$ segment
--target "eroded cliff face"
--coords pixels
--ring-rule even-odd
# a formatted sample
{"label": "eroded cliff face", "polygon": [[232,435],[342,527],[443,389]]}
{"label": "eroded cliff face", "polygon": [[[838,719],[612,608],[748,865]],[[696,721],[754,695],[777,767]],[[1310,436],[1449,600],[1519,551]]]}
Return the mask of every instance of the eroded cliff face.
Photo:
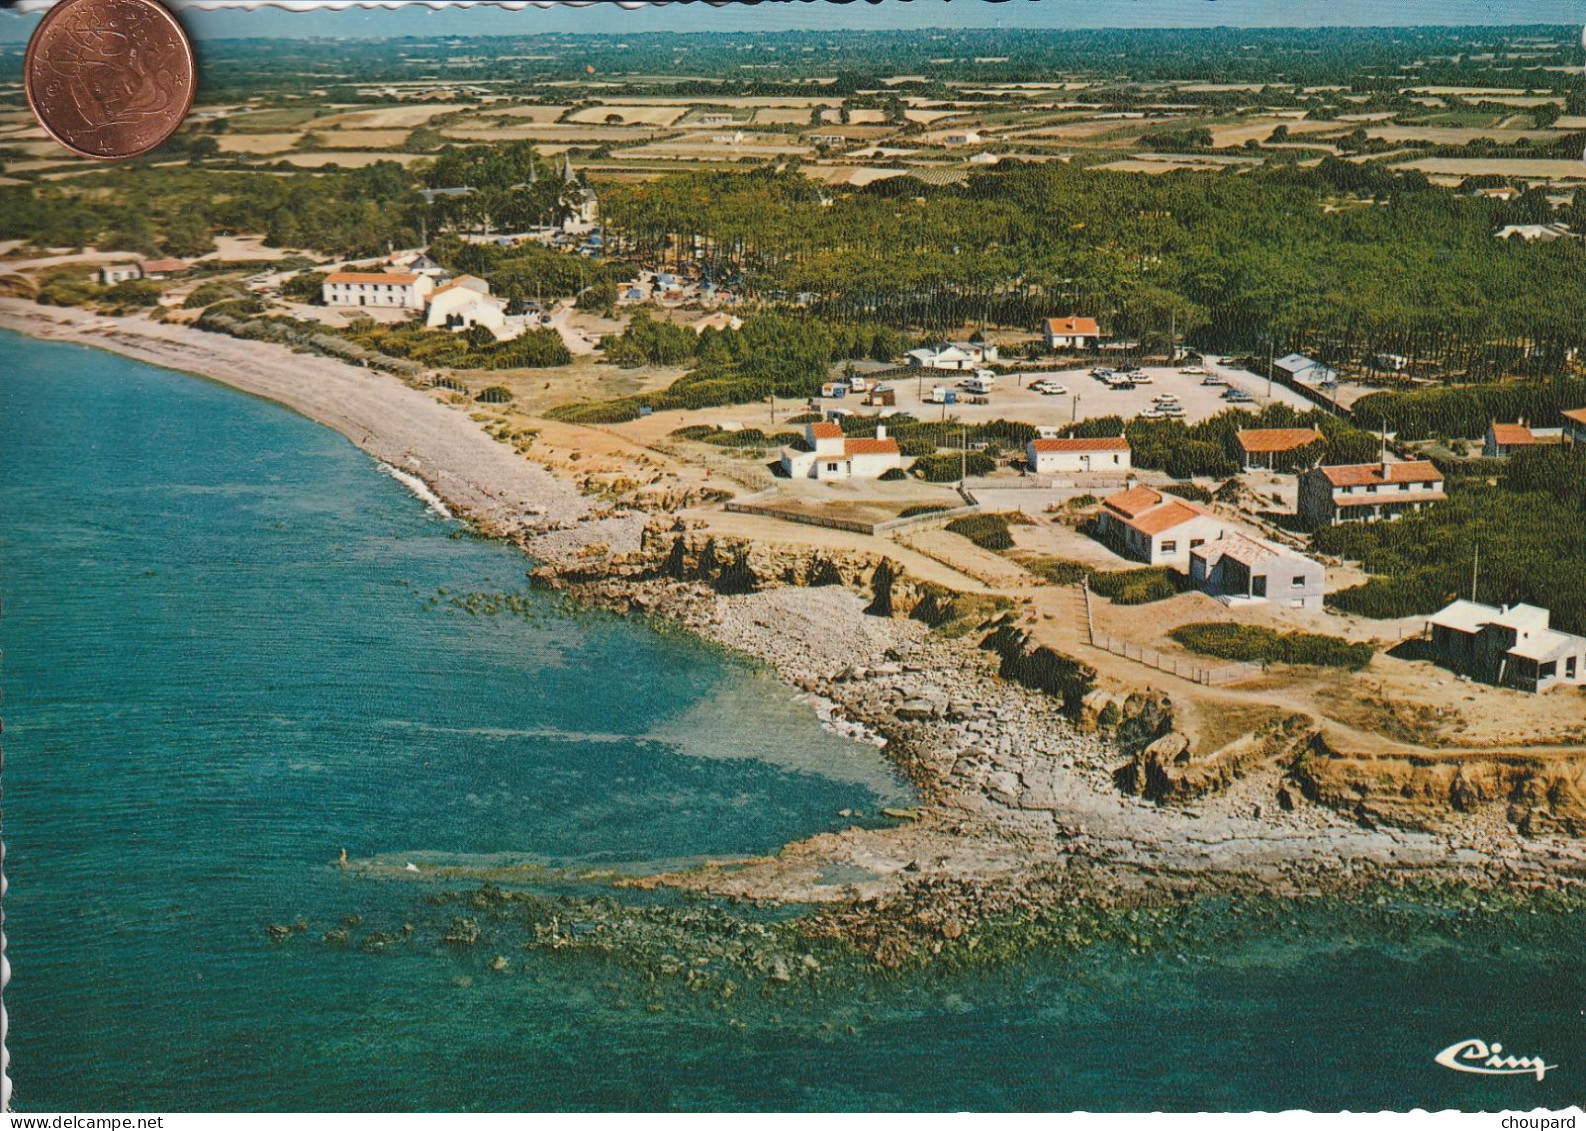
{"label": "eroded cliff face", "polygon": [[1414,829],[1439,830],[1483,809],[1501,809],[1506,819],[1527,836],[1558,834],[1577,837],[1586,833],[1586,766],[1575,760],[1521,752],[1472,755],[1420,756],[1408,754],[1370,757],[1334,751],[1318,736],[1295,762],[1292,775],[1309,798],[1367,822],[1378,822]]}
{"label": "eroded cliff face", "polygon": [[[1118,772],[1118,784],[1127,791],[1163,803],[1187,803],[1223,792],[1239,780],[1267,767],[1287,770],[1301,752],[1308,750],[1317,733],[1312,718],[1298,713],[1240,737],[1208,755],[1195,756],[1188,736],[1173,731],[1136,750],[1130,762]],[[1279,784],[1273,796],[1280,806],[1285,806],[1285,787]]]}
{"label": "eroded cliff face", "polygon": [[[1006,598],[961,593],[916,578],[882,555],[765,543],[717,534],[681,519],[656,519],[645,527],[636,552],[619,553],[592,546],[578,561],[542,567],[535,576],[542,584],[579,589],[582,598],[622,611],[656,612],[701,625],[719,618],[720,599],[784,588],[842,587],[858,597],[868,617],[908,618],[931,627],[944,646],[961,640],[989,654],[1001,679],[1043,692],[1056,703],[1077,734],[1102,738],[1118,755],[1111,777],[1120,792],[1167,805],[1187,805],[1217,798],[1248,777],[1268,778],[1275,807],[1286,811],[1307,800],[1367,826],[1389,825],[1412,830],[1445,831],[1482,812],[1500,814],[1526,836],[1586,836],[1586,765],[1564,756],[1512,753],[1437,756],[1411,752],[1368,755],[1326,745],[1320,720],[1300,713],[1267,723],[1209,753],[1197,753],[1169,695],[1161,691],[1118,693],[1096,685],[1097,672],[1081,660],[1034,643]],[[889,752],[927,797],[942,790],[945,768],[927,766],[912,754],[923,748],[904,731],[954,717],[950,694],[939,703],[916,688],[892,689],[899,701],[864,705],[856,717],[896,739]],[[803,689],[833,696],[846,677],[834,668],[823,676],[788,676]],[[780,669],[776,648],[765,649]],[[905,683],[925,678],[902,673]]]}

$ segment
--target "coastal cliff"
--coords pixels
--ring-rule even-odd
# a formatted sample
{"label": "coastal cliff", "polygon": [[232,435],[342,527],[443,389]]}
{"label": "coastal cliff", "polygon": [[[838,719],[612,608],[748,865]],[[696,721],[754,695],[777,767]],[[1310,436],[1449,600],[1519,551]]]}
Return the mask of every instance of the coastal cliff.
{"label": "coastal cliff", "polygon": [[428,391],[334,361],[141,319],[101,317],[0,300],[0,323],[26,333],[89,344],[205,376],[286,405],[339,431],[371,455],[418,479],[483,533],[512,539],[535,560],[534,580],[587,603],[680,626],[765,663],[806,694],[826,725],[879,747],[915,787],[922,805],[895,814],[892,827],[850,829],[790,845],[771,858],[656,877],[652,882],[743,897],[899,910],[936,894],[963,903],[969,890],[1003,901],[1037,890],[1052,898],[1121,899],[1153,891],[1248,885],[1297,892],[1357,882],[1364,875],[1450,874],[1471,882],[1569,883],[1586,870],[1581,780],[1567,763],[1497,757],[1457,768],[1335,753],[1305,743],[1306,726],[1288,721],[1203,754],[1192,749],[1169,694],[1103,687],[1088,664],[1035,640],[1015,601],[919,578],[892,556],[725,535],[700,516],[649,515],[565,482]]}

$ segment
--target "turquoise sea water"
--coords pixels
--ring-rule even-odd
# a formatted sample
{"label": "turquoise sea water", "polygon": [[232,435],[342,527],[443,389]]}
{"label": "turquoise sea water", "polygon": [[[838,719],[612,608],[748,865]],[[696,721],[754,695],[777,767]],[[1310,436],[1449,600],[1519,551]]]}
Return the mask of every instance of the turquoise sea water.
{"label": "turquoise sea water", "polygon": [[[531,615],[471,616],[450,601],[474,593],[527,592],[517,552],[457,534],[340,437],[267,402],[100,352],[0,335],[0,591],[4,604],[5,819],[11,1070],[19,1110],[770,1108],[1228,1109],[1535,1106],[1579,1101],[1586,1075],[1586,974],[1579,922],[1519,920],[1458,942],[1430,929],[1375,938],[1315,916],[1275,934],[1236,932],[1179,954],[1044,954],[974,973],[880,976],[859,988],[764,995],[740,1015],[677,1001],[657,1012],[631,1007],[636,974],[587,955],[513,954],[511,973],[493,974],[484,957],[426,944],[372,954],[313,941],[343,916],[423,921],[426,884],[352,878],[334,861],[504,862],[648,871],[697,856],[759,853],[909,797],[877,754],[831,735],[773,678],[688,638],[528,596]],[[1436,1050],[1471,1035],[1559,1064],[1545,1079],[1460,1077],[1431,1063]],[[283,945],[268,942],[264,928],[302,916],[312,928]]]}

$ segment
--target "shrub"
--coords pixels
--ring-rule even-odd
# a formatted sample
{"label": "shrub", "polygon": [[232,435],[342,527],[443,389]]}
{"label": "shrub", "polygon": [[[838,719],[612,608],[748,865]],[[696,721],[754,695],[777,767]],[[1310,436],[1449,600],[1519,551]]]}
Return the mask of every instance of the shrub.
{"label": "shrub", "polygon": [[[878,477],[882,481],[897,481],[907,479],[907,474],[902,468],[889,468]],[[900,518],[905,516],[900,514]]]}
{"label": "shrub", "polygon": [[1014,543],[1008,528],[1007,516],[1000,514],[975,514],[956,519],[945,525],[948,531],[962,536],[983,548],[998,552],[1011,549]]}
{"label": "shrub", "polygon": [[1081,563],[1054,557],[1041,557],[1022,562],[1027,570],[1054,585],[1076,585],[1091,575],[1091,568]]}
{"label": "shrub", "polygon": [[100,301],[108,306],[125,309],[157,306],[164,289],[158,282],[139,280],[128,280],[109,287],[100,297]]}
{"label": "shrub", "polygon": [[725,447],[763,447],[771,442],[764,432],[754,427],[732,431],[717,429],[701,438],[704,442]]}
{"label": "shrub", "polygon": [[506,386],[498,385],[493,385],[485,388],[478,393],[475,398],[476,402],[491,404],[503,404],[512,402],[513,394]]}
{"label": "shrub", "polygon": [[967,470],[968,475],[985,475],[996,469],[995,461],[983,452],[973,451],[964,456],[960,453],[947,453],[919,457],[911,468],[916,475],[930,482],[950,482],[958,480],[962,471]]}
{"label": "shrub", "polygon": [[1165,493],[1196,502],[1209,503],[1213,501],[1213,493],[1209,490],[1194,483],[1176,483],[1164,486],[1161,490]]}
{"label": "shrub", "polygon": [[1235,661],[1313,665],[1357,671],[1367,667],[1375,650],[1368,644],[1351,642],[1336,636],[1298,632],[1283,633],[1266,627],[1231,623],[1206,622],[1183,625],[1169,633],[1174,640],[1195,652]]}
{"label": "shrub", "polygon": [[307,271],[298,273],[285,281],[281,286],[282,293],[285,297],[306,303],[321,303],[323,299],[323,284],[327,274],[322,271]]}
{"label": "shrub", "polygon": [[1139,605],[1171,598],[1188,585],[1186,576],[1166,567],[1143,567],[1134,569],[1094,573],[1090,577],[1090,587],[1097,595],[1105,597],[1120,605]]}
{"label": "shrub", "polygon": [[187,309],[206,307],[217,302],[248,297],[246,293],[232,284],[219,281],[210,281],[197,286],[183,302],[183,307]]}

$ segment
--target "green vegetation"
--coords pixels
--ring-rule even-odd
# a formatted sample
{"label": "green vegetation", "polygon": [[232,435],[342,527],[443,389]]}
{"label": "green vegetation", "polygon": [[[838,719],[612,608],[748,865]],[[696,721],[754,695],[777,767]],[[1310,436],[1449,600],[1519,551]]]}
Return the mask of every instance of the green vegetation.
{"label": "green vegetation", "polygon": [[490,404],[504,404],[509,403],[514,399],[510,389],[501,385],[492,385],[481,390],[475,397],[476,402]]}
{"label": "green vegetation", "polygon": [[1204,622],[1183,625],[1171,631],[1170,637],[1192,651],[1234,661],[1312,665],[1357,671],[1367,667],[1375,650],[1368,644],[1351,642],[1336,636],[1298,632],[1281,632],[1261,626],[1224,622]]}
{"label": "green vegetation", "polygon": [[393,325],[376,324],[344,331],[349,340],[388,356],[412,361],[424,366],[472,369],[544,368],[570,364],[571,356],[559,335],[551,330],[531,330],[510,341],[497,342],[487,328],[474,327],[479,333],[453,333],[408,323]]}
{"label": "green vegetation", "polygon": [[969,540],[984,549],[1000,552],[1013,548],[1014,541],[1009,530],[1009,515],[999,513],[968,515],[948,522],[945,529]]}
{"label": "green vegetation", "polygon": [[192,290],[183,303],[184,308],[191,309],[206,307],[217,302],[248,298],[247,292],[234,283],[218,280],[213,280],[201,284]]}
{"label": "green vegetation", "polygon": [[0,239],[21,238],[41,247],[97,247],[190,257],[213,250],[213,231],[264,232],[271,246],[308,248],[349,256],[380,254],[390,246],[411,247],[419,240],[418,210],[422,205],[409,174],[394,162],[377,162],[365,168],[312,173],[295,168],[286,176],[150,164],[139,166],[133,176],[120,167],[60,181],[0,188]]}
{"label": "green vegetation", "polygon": [[1329,607],[1370,617],[1389,618],[1429,614],[1457,597],[1469,597],[1479,544],[1478,600],[1493,604],[1531,603],[1552,610],[1554,626],[1564,631],[1586,633],[1586,467],[1586,450],[1556,448],[1519,453],[1510,459],[1507,478],[1494,487],[1482,482],[1453,481],[1448,502],[1394,522],[1337,525],[1316,532],[1315,547],[1322,552],[1362,562],[1372,580],[1326,597]]}
{"label": "green vegetation", "polygon": [[[1300,412],[1285,404],[1272,404],[1255,415],[1233,408],[1194,424],[1173,420],[1149,420],[1138,417],[1127,422],[1118,416],[1100,417],[1080,422],[1065,429],[1064,435],[1089,438],[1125,435],[1130,442],[1134,466],[1165,471],[1176,478],[1208,477],[1227,478],[1240,470],[1230,453],[1234,433],[1245,428],[1316,428],[1326,437],[1325,455],[1329,462],[1348,463],[1369,461],[1378,457],[1380,440],[1362,428],[1318,409]],[[1293,456],[1291,462],[1298,467],[1311,462],[1317,453],[1306,448]],[[1193,486],[1172,489],[1172,493],[1199,500]]]}
{"label": "green vegetation", "polygon": [[1090,589],[1098,595],[1109,599],[1118,605],[1140,605],[1168,599],[1187,589],[1188,581],[1186,576],[1168,567],[1155,566],[1116,571],[1091,573],[1089,581]]}
{"label": "green vegetation", "polygon": [[1078,585],[1092,575],[1092,568],[1083,564],[1065,559],[1044,556],[1024,560],[1020,563],[1025,569],[1053,585]]}
{"label": "green vegetation", "polygon": [[621,335],[608,338],[602,343],[606,360],[621,366],[634,367],[645,365],[677,366],[692,360],[699,346],[699,336],[691,329],[668,322],[655,320],[648,311],[638,310]]}
{"label": "green vegetation", "polygon": [[952,508],[944,504],[915,504],[903,508],[899,513],[898,518],[908,518],[943,512]]}
{"label": "green vegetation", "polygon": [[911,470],[916,476],[930,482],[956,482],[964,475],[985,475],[996,469],[996,460],[983,451],[970,451],[966,453],[954,452],[921,456],[913,463]]}
{"label": "green vegetation", "polygon": [[1586,407],[1586,379],[1576,377],[1539,381],[1514,381],[1395,392],[1377,392],[1364,397],[1353,407],[1354,420],[1363,428],[1396,432],[1399,439],[1412,441],[1438,437],[1467,438],[1482,437],[1491,421],[1512,422],[1524,419],[1539,427],[1557,426],[1560,411]]}

